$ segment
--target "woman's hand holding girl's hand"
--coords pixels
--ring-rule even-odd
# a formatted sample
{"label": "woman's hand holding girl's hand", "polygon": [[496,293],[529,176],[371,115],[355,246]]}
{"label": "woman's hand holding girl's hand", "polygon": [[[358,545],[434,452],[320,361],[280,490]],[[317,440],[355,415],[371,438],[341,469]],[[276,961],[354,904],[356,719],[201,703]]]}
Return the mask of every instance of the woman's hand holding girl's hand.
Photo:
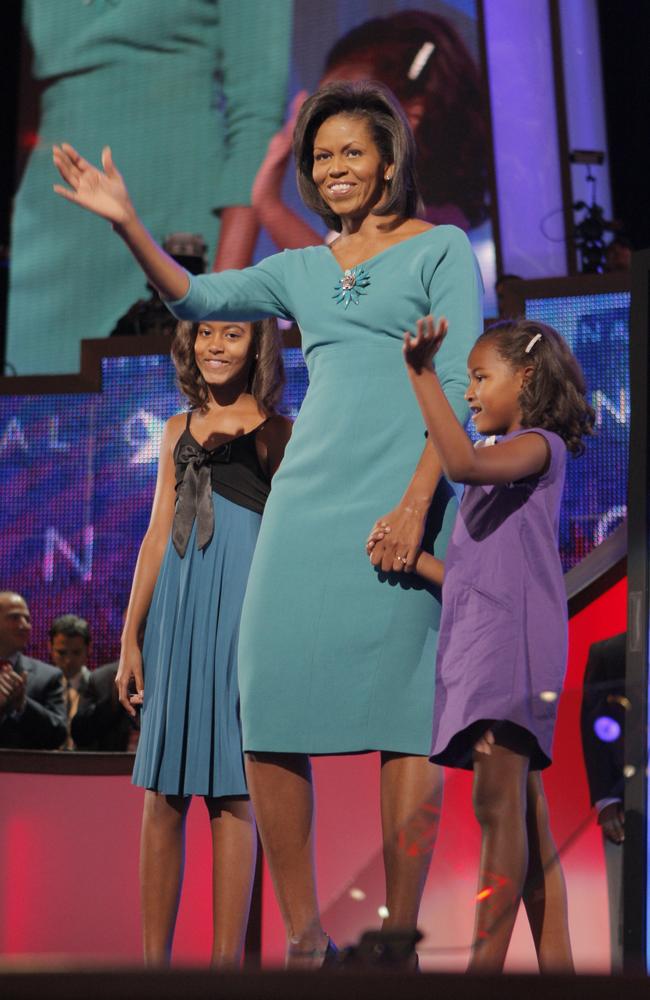
{"label": "woman's hand holding girl's hand", "polygon": [[385,572],[413,572],[421,546],[426,510],[421,510],[405,502],[401,504],[384,517],[376,521],[366,542],[366,549],[372,564]]}
{"label": "woman's hand holding girl's hand", "polygon": [[102,152],[102,171],[87,161],[69,144],[63,142],[62,146],[53,146],[53,161],[63,179],[69,187],[54,185],[54,192],[70,201],[108,220],[114,225],[122,226],[135,218],[135,212],[122,176],[114,165],[110,148],[106,146]]}
{"label": "woman's hand holding girl's hand", "polygon": [[[123,643],[121,651],[119,666],[115,681],[117,688],[120,703],[131,716],[135,717],[136,711],[134,706],[143,704],[144,688],[142,660],[141,652],[137,644],[127,644]],[[135,694],[129,691],[132,681],[135,688]]]}
{"label": "woman's hand holding girl's hand", "polygon": [[419,374],[425,368],[429,368],[434,355],[438,352],[447,333],[448,325],[445,318],[441,318],[437,323],[431,315],[417,321],[415,334],[413,337],[408,331],[404,335],[403,355],[410,374]]}

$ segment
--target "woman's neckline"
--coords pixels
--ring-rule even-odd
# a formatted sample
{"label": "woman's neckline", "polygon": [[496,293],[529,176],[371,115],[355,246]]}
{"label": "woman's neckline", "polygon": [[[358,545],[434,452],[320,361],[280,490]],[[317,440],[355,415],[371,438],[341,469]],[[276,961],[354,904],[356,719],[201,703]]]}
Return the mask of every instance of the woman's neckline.
{"label": "woman's neckline", "polygon": [[433,225],[426,229],[409,237],[407,237],[392,244],[372,255],[361,260],[345,269],[338,261],[330,244],[324,244],[323,247],[342,273],[365,265],[391,251],[396,249],[404,244],[409,243],[424,236],[429,235],[432,231],[445,227]]}
{"label": "woman's neckline", "polygon": [[186,426],[185,431],[191,438],[197,446],[201,448],[202,450],[210,452],[215,451],[234,441],[243,439],[253,434],[262,428],[267,422],[269,418],[265,418],[263,421],[247,432],[228,438],[212,448],[208,448],[205,444],[201,444],[192,432],[190,426]]}

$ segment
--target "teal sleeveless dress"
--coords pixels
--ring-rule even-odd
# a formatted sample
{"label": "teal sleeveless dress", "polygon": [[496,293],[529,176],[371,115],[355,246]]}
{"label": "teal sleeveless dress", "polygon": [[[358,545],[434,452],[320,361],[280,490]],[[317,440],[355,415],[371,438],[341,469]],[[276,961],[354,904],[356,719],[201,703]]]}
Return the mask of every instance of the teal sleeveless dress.
{"label": "teal sleeveless dress", "polygon": [[155,586],[144,637],[143,656],[145,690],[133,783],[168,795],[227,797],[247,795],[242,753],[237,674],[237,641],[242,604],[263,510],[269,490],[269,478],[257,459],[256,430],[235,438],[212,450],[205,449],[192,437],[189,413],[187,425],[174,450],[178,497],[172,529]]}
{"label": "teal sleeveless dress", "polygon": [[[300,326],[310,384],[283,461],[274,478],[249,578],[240,629],[239,670],[244,750],[332,755],[377,750],[426,755],[430,752],[437,638],[441,607],[439,591],[413,575],[381,574],[369,563],[364,542],[375,520],[395,507],[407,487],[425,444],[424,424],[402,360],[402,333],[428,312],[449,319],[449,332],[435,364],[445,392],[461,422],[465,420],[466,359],[482,325],[480,276],[466,235],[456,227],[440,225],[384,250],[345,276],[328,246],[282,252],[246,270],[192,278],[186,298],[167,304],[179,318],[254,319],[266,315],[294,317]],[[430,509],[425,547],[443,557],[457,507],[455,493],[443,479]]]}

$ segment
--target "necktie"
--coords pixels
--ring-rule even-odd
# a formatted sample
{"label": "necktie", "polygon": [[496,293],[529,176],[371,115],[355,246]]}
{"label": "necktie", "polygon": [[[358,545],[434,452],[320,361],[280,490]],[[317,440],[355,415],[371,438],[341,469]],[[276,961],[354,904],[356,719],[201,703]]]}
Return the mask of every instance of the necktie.
{"label": "necktie", "polygon": [[71,750],[75,749],[75,745],[70,733],[70,724],[72,719],[77,712],[79,700],[79,692],[73,686],[64,675],[63,680],[66,704],[68,735],[61,749]]}

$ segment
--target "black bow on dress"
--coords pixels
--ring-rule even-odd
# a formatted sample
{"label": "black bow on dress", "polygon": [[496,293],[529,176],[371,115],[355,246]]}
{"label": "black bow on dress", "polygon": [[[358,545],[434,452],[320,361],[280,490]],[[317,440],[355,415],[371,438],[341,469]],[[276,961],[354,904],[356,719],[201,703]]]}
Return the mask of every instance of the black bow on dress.
{"label": "black bow on dress", "polygon": [[217,448],[209,450],[195,443],[184,443],[178,452],[177,464],[186,466],[183,479],[178,487],[178,497],[172,527],[172,542],[181,559],[185,554],[195,518],[197,523],[196,542],[198,550],[205,548],[212,538],[214,531],[214,514],[212,502],[211,465],[221,463],[229,463],[231,458],[231,442],[227,442]]}

